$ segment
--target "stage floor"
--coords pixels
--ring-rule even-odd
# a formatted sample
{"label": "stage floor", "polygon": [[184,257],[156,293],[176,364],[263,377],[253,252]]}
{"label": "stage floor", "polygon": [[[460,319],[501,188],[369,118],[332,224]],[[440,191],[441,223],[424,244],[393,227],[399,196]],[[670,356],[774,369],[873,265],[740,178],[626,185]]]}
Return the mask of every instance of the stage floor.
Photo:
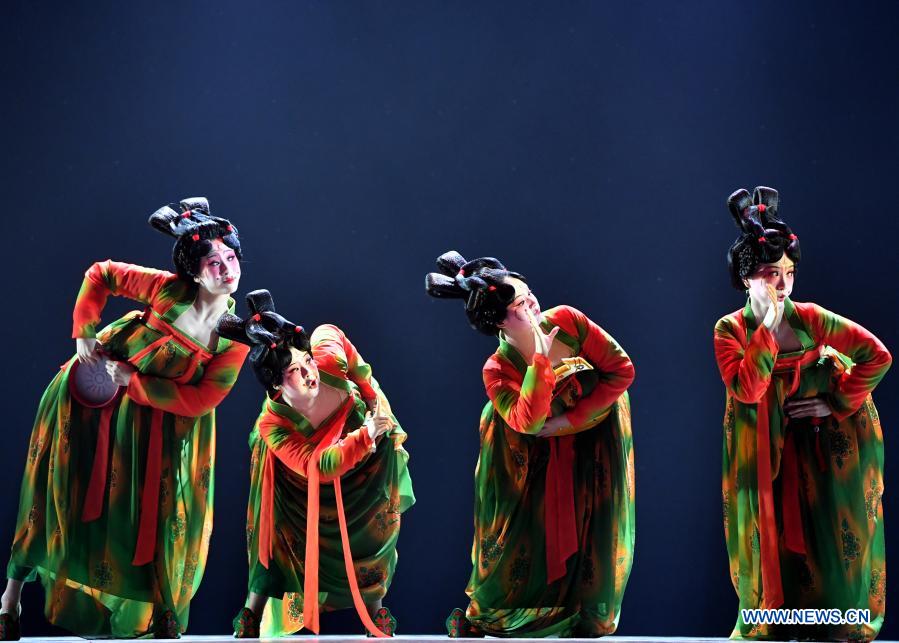
{"label": "stage floor", "polygon": [[[612,636],[599,639],[563,639],[567,642],[588,641],[595,643],[599,640],[615,643],[700,643],[729,641],[725,638],[673,637],[657,637]],[[276,638],[272,639],[243,639],[276,642],[297,641],[331,643],[358,642],[367,638],[362,636],[326,636],[316,637],[307,635]],[[115,643],[135,640],[133,639],[87,639],[76,637],[24,637],[21,641],[81,643],[88,641],[95,641],[105,643]],[[393,637],[397,643],[448,643],[449,639],[444,635],[410,635]],[[219,636],[194,636],[188,635],[177,640],[183,643],[232,643],[236,640],[231,635]],[[499,641],[534,643],[535,639],[491,639]],[[895,641],[882,641],[878,639],[878,643],[898,643]],[[484,639],[463,639],[470,641],[479,641]],[[165,639],[173,641],[176,639]]]}

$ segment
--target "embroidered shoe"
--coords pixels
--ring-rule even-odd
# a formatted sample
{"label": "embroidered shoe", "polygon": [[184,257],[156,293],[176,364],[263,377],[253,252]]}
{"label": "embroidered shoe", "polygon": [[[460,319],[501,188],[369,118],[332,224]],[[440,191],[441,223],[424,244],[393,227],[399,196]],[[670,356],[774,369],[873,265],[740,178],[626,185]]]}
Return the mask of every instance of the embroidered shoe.
{"label": "embroidered shoe", "polygon": [[475,626],[467,619],[463,610],[459,608],[454,608],[446,621],[446,626],[449,638],[481,638],[485,636],[484,632]]}
{"label": "embroidered shoe", "polygon": [[[373,620],[377,628],[382,632],[388,636],[394,636],[397,626],[397,620],[386,607],[381,607],[374,613]],[[370,632],[366,632],[367,637],[374,637]]]}
{"label": "embroidered shoe", "polygon": [[174,612],[170,609],[166,609],[165,611],[155,612],[151,629],[154,639],[179,639],[181,636],[181,628]]}
{"label": "embroidered shoe", "polygon": [[258,616],[253,611],[244,606],[233,620],[232,623],[234,630],[234,638],[259,638],[260,634],[260,621]]}

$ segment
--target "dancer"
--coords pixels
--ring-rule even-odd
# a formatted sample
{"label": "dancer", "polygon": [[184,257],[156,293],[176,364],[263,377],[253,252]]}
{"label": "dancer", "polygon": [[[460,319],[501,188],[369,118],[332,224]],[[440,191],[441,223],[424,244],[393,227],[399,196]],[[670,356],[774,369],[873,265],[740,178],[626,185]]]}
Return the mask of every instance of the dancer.
{"label": "dancer", "polygon": [[634,539],[634,469],[629,400],[626,391],[635,377],[631,361],[616,341],[579,310],[561,305],[543,313],[521,274],[509,271],[496,259],[487,257],[468,261],[452,250],[436,260],[440,272],[427,275],[426,290],[433,297],[464,299],[469,323],[478,331],[499,337],[499,349],[485,362],[483,377],[489,399],[480,419],[481,448],[475,475],[475,532],[467,611],[455,609],[447,621],[449,636],[602,636],[616,631],[622,599],[631,568]]}
{"label": "dancer", "polygon": [[883,621],[885,593],[884,539],[881,497],[883,490],[883,442],[880,421],[870,395],[891,364],[891,356],[881,342],[864,328],[815,304],[790,300],[800,253],[799,239],[778,215],[778,192],[770,188],[756,187],[752,196],[742,188],[728,198],[729,209],[742,233],[727,253],[733,287],[749,294],[745,307],[718,320],[714,334],[715,355],[727,391],[724,423],[723,474],[724,523],[732,580],[742,608],[791,608],[870,609],[869,624],[829,626],[768,626],[747,624],[740,613],[731,636],[756,639],[871,640],[878,634]]}
{"label": "dancer", "polygon": [[251,315],[245,320],[229,314],[219,321],[220,335],[252,346],[249,359],[257,377],[268,393],[251,434],[251,484],[247,520],[247,538],[250,567],[248,599],[233,623],[237,638],[291,634],[304,627],[318,634],[318,609],[333,610],[355,606],[370,636],[391,636],[396,628],[396,620],[381,602],[392,581],[396,563],[401,514],[415,502],[407,466],[408,454],[402,445],[407,436],[391,413],[389,404],[366,363],[340,329],[330,324],[319,326],[310,334],[277,314],[269,291],[259,290],[246,296]]}
{"label": "dancer", "polygon": [[[198,587],[204,571],[212,526],[215,440],[214,409],[231,390],[248,350],[215,334],[217,319],[234,305],[229,296],[239,287],[241,250],[237,230],[227,220],[210,216],[206,198],[182,200],[180,213],[165,206],[149,217],[153,227],[176,238],[172,257],[178,274],[112,261],[96,262],[87,272],[74,309],[74,332],[77,354],[62,367],[41,398],[27,456],[16,527],[0,616],[0,640],[20,638],[19,618],[21,585],[39,576],[46,591],[45,614],[49,621],[82,636],[134,637],[150,633],[160,638],[177,638],[187,625],[190,601]],[[147,306],[143,311],[134,311],[96,332],[108,295],[126,296]],[[90,396],[111,387],[105,400]]]}

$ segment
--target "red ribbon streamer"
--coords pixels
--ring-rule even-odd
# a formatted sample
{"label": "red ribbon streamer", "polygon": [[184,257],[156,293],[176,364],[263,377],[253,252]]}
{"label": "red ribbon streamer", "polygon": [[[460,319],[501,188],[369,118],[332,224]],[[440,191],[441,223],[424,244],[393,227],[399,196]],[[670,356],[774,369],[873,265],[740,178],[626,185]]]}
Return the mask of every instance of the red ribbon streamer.
{"label": "red ribbon streamer", "polygon": [[99,424],[91,475],[87,492],[82,511],[82,522],[90,522],[99,518],[102,512],[108,472],[110,423],[115,404],[111,403],[100,409]]}
{"label": "red ribbon streamer", "polygon": [[132,564],[136,566],[147,564],[153,560],[155,553],[159,506],[159,492],[161,477],[162,445],[162,428],[163,412],[159,409],[153,408],[151,414],[151,420],[149,442],[147,450],[147,460],[141,499],[138,537]]}
{"label": "red ribbon streamer", "polygon": [[[318,576],[319,562],[320,475],[319,464],[321,452],[339,440],[347,418],[355,402],[353,397],[349,397],[327,425],[316,430],[324,435],[314,450],[307,466],[307,519],[304,576],[304,592],[303,623],[305,628],[319,634],[319,604],[318,600],[319,580]],[[361,596],[353,564],[339,477],[333,481],[346,572],[354,604],[361,621],[372,635],[379,638],[388,636],[377,628],[367,611]],[[258,542],[258,554],[261,563],[268,569],[272,554],[274,491],[274,454],[267,452],[263,473],[262,493]],[[288,428],[294,428],[289,420],[269,411],[266,421]]]}
{"label": "red ribbon streamer", "polygon": [[546,546],[547,585],[565,576],[567,559],[578,550],[574,495],[573,468],[575,455],[574,450],[574,435],[548,438],[550,445],[550,455],[546,473],[545,489],[546,488],[544,511]]}

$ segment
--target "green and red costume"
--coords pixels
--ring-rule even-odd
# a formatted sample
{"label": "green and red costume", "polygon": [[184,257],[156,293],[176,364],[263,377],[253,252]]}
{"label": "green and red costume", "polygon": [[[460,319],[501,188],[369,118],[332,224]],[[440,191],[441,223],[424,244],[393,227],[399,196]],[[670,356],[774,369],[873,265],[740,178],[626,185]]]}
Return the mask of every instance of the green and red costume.
{"label": "green and red costume", "polygon": [[[333,325],[321,325],[311,335],[311,353],[319,369],[321,383],[343,391],[346,397],[339,407],[316,428],[299,412],[278,400],[266,399],[250,436],[251,460],[251,483],[247,519],[249,566],[249,591],[269,597],[261,623],[261,636],[278,636],[293,633],[304,627],[318,631],[318,609],[333,610],[373,603],[383,597],[391,584],[397,560],[397,546],[402,513],[415,502],[407,466],[408,454],[402,445],[407,436],[392,415],[394,427],[373,443],[363,423],[370,404],[379,398],[381,410],[389,413],[389,406],[369,367],[343,332]],[[342,538],[340,523],[345,520],[346,532]]]}
{"label": "green and red costume", "polygon": [[[631,568],[634,540],[634,466],[629,400],[626,391],[635,376],[631,361],[615,340],[582,313],[570,307],[562,306],[546,311],[542,330],[561,329],[555,338],[587,363],[557,375],[547,357],[537,354],[530,363],[502,337],[497,351],[486,363],[482,374],[490,401],[484,408],[480,424],[481,448],[475,476],[475,534],[472,555],[473,571],[466,591],[471,599],[465,615],[470,622],[489,635],[507,637],[613,633],[617,625],[622,599]],[[565,413],[572,426],[563,436],[545,438],[536,436],[547,418]]]}
{"label": "green and red costume", "polygon": [[[30,441],[8,576],[26,582],[39,576],[46,590],[45,614],[50,622],[83,636],[135,637],[147,633],[155,610],[172,610],[183,630],[187,626],[190,602],[203,576],[212,527],[215,455],[215,409],[234,384],[249,348],[220,338],[211,350],[174,326],[177,318],[194,303],[199,287],[167,272],[106,260],[89,268],[75,304],[73,338],[97,338],[110,358],[128,361],[136,370],[129,383],[111,403],[101,408],[89,408],[70,395],[70,379],[76,359],[66,362],[42,396]],[[146,304],[145,310],[131,312],[97,333],[96,329],[108,295],[120,295]]]}
{"label": "green and red costume", "polygon": [[[824,627],[788,632],[766,626],[750,626],[739,616],[731,637],[766,639],[805,635],[818,639],[874,639],[883,623],[885,595],[884,535],[882,505],[884,452],[881,425],[870,394],[891,365],[891,355],[876,337],[854,322],[812,304],[784,301],[784,316],[802,345],[800,350],[782,354],[772,333],[755,319],[750,305],[719,320],[714,333],[716,358],[727,390],[723,453],[723,481],[724,523],[732,582],[738,594],[740,608],[789,608],[870,609],[871,624]],[[834,413],[822,418],[788,419],[783,408],[785,400],[824,397]]]}

